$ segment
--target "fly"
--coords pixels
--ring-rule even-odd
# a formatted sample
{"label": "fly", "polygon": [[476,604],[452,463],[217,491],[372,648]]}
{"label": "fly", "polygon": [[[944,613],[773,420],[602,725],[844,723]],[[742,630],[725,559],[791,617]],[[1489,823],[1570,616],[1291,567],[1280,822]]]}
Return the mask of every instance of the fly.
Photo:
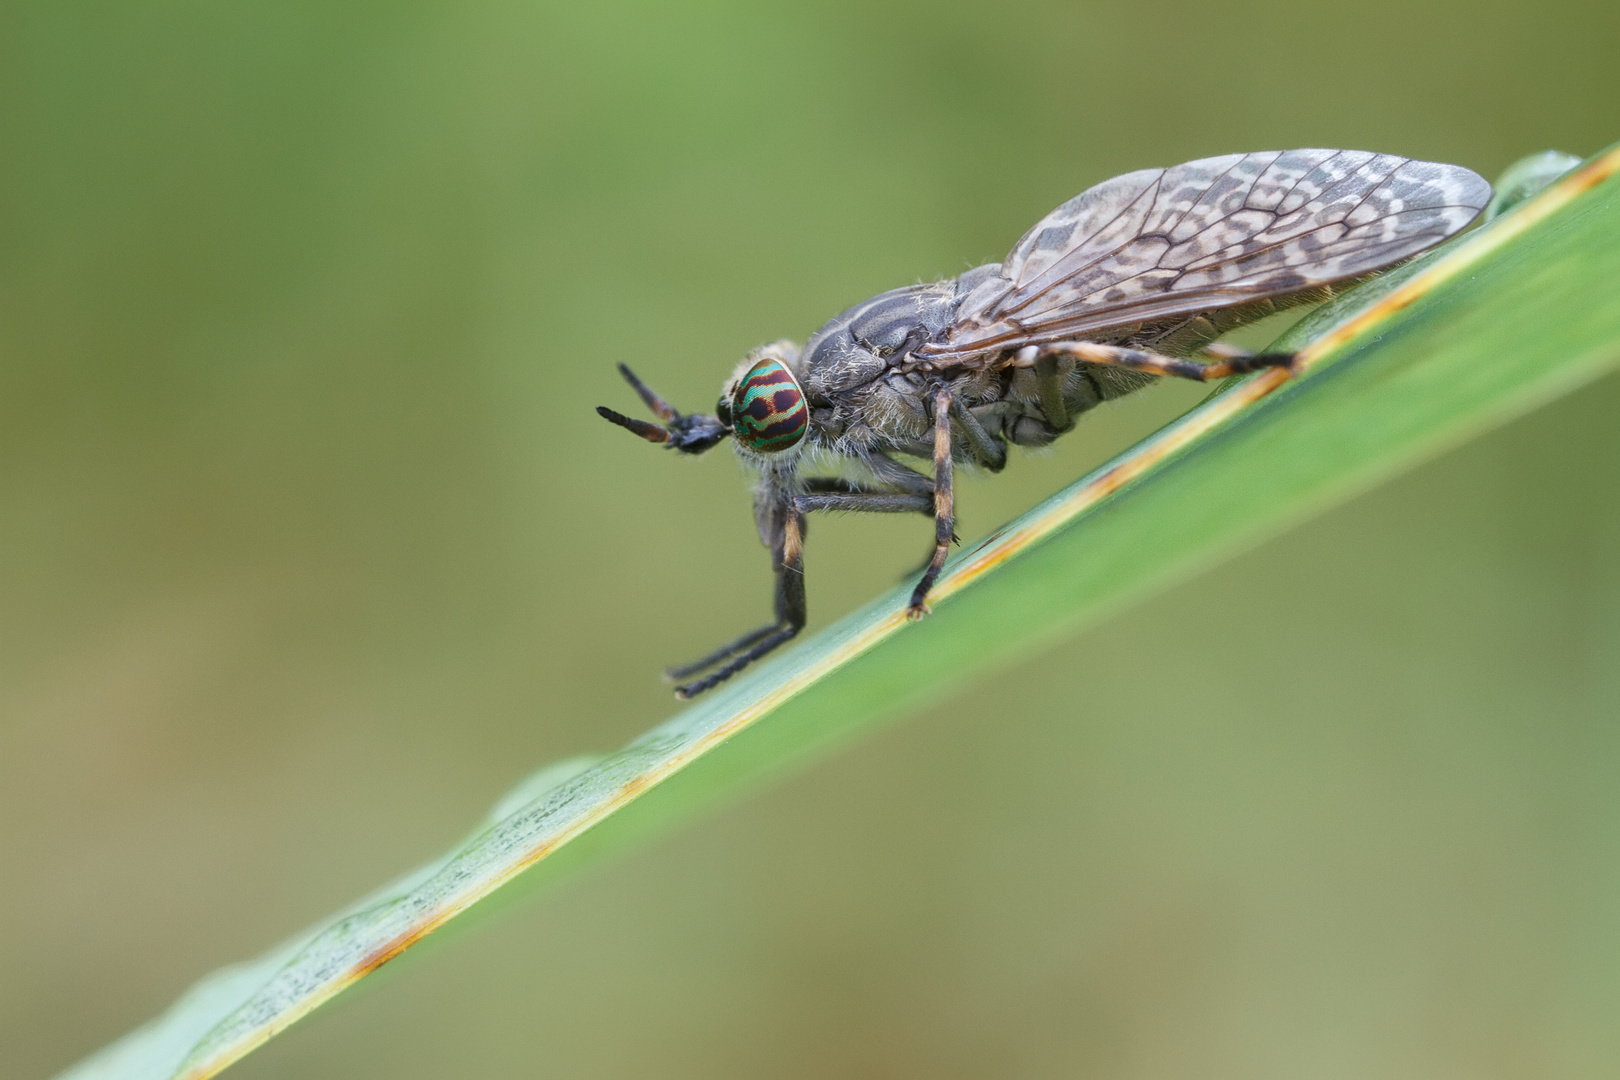
{"label": "fly", "polygon": [[[1072,428],[1079,414],[1165,376],[1207,381],[1292,363],[1292,354],[1256,354],[1213,342],[1229,330],[1289,306],[1320,301],[1457,233],[1475,218],[1491,197],[1490,184],[1467,168],[1360,151],[1307,149],[1222,156],[1115,177],[1064,203],[1029,230],[1002,263],[979,266],[954,279],[893,289],[835,316],[801,347],[785,339],[755,349],[735,368],[712,414],[680,414],[621,364],[618,370],[661,422],[655,425],[600,406],[600,416],[654,443],[695,455],[732,436],[739,454],[760,473],[754,496],[758,535],[773,555],[774,620],[693,662],[667,671],[682,699],[708,690],[796,636],[807,621],[802,552],[806,515],[828,510],[920,514],[934,518],[934,548],[908,605],[912,619],[928,613],[927,598],[954,540],[953,468],[960,462],[998,472],[1006,463],[1008,443],[1041,447]],[[849,460],[869,479],[800,475],[807,449]],[[900,455],[930,462],[926,473],[896,460]]]}

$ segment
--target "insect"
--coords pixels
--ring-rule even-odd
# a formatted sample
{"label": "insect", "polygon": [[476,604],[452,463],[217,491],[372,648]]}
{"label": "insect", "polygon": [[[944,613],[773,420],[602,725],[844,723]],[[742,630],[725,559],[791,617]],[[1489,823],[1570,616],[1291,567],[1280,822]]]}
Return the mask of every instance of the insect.
{"label": "insect", "polygon": [[[714,414],[681,414],[621,365],[619,369],[661,425],[598,408],[602,417],[654,443],[689,454],[703,453],[731,435],[741,456],[758,470],[754,517],[775,569],[774,620],[697,660],[667,671],[682,699],[707,691],[797,635],[807,620],[802,550],[806,515],[823,511],[918,513],[934,519],[934,547],[910,600],[909,616],[920,618],[954,539],[953,468],[960,462],[999,472],[1007,460],[1007,443],[1040,447],[1072,428],[1078,414],[1165,376],[1207,381],[1291,363],[1292,354],[1254,354],[1214,342],[1222,333],[1285,307],[1315,301],[1433,246],[1467,226],[1491,198],[1490,184],[1466,168],[1361,151],[1302,149],[1221,156],[1118,176],[1081,193],[1034,224],[1001,263],[979,266],[954,279],[893,289],[853,307],[824,324],[802,348],[784,339],[751,351],[725,383]],[[812,456],[850,462],[865,479],[801,474]],[[903,464],[896,455],[927,459],[928,473]]]}

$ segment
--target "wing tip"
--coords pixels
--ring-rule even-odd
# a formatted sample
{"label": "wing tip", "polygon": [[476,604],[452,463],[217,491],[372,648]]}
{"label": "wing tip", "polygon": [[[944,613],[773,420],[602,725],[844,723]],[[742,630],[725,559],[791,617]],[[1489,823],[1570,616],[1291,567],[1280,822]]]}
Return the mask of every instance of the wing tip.
{"label": "wing tip", "polygon": [[1411,160],[1399,168],[1394,175],[1406,174],[1403,178],[1413,180],[1434,191],[1435,199],[1427,205],[1465,207],[1480,212],[1489,202],[1493,193],[1492,185],[1481,175],[1463,166],[1448,163]]}

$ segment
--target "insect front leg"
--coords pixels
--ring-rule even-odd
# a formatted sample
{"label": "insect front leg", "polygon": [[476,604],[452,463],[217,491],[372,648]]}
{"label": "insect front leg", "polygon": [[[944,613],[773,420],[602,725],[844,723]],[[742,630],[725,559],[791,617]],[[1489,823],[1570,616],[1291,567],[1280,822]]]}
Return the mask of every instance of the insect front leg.
{"label": "insect front leg", "polygon": [[[1210,381],[1273,367],[1290,367],[1296,354],[1288,353],[1256,354],[1230,346],[1216,344],[1206,347],[1203,352],[1214,359],[1206,363],[1188,359],[1174,358],[1146,351],[1082,341],[1060,341],[1020,349],[1014,361],[1015,366],[1034,366],[1039,381],[1043,378],[1043,367],[1056,374],[1056,358],[1066,357],[1090,364],[1119,367],[1161,376],[1170,376],[1199,381]],[[1047,408],[1045,383],[1041,392],[1043,409]],[[1060,394],[1057,408],[1062,410]]]}
{"label": "insect front leg", "polygon": [[774,590],[774,622],[750,632],[699,660],[667,671],[667,678],[678,680],[696,674],[724,661],[724,665],[700,679],[678,685],[674,693],[681,699],[689,699],[719,684],[796,636],[806,624],[807,610],[803,568],[804,515],[793,507],[787,486],[770,485],[760,491],[760,519],[772,551],[775,575]]}
{"label": "insect front leg", "polygon": [[[665,677],[671,681],[678,681],[703,671],[744,650],[777,631],[779,627],[779,623],[774,622],[749,632],[700,659],[687,664],[666,669]],[[685,696],[689,688],[681,685],[676,692]]]}
{"label": "insect front leg", "polygon": [[936,392],[934,400],[935,419],[934,440],[934,510],[936,537],[934,552],[912,595],[907,615],[914,621],[929,613],[926,597],[942,568],[954,537],[953,469],[950,419],[951,415],[952,395],[948,389],[942,388]]}

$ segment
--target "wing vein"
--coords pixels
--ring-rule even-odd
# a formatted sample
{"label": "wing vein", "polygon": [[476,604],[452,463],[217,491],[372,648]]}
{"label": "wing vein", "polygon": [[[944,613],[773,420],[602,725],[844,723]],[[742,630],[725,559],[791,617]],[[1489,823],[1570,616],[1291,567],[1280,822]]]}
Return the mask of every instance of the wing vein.
{"label": "wing vein", "polygon": [[916,355],[961,357],[1011,348],[1064,333],[1106,334],[1147,321],[1183,316],[1292,293],[1364,275],[1408,258],[1465,227],[1489,199],[1489,185],[1468,169],[1385,154],[1323,148],[1228,155],[1189,162],[1167,169],[1143,170],[1105,181],[1063,204],[1029,230],[1001,264],[1000,274],[975,286],[940,339],[921,346]]}

